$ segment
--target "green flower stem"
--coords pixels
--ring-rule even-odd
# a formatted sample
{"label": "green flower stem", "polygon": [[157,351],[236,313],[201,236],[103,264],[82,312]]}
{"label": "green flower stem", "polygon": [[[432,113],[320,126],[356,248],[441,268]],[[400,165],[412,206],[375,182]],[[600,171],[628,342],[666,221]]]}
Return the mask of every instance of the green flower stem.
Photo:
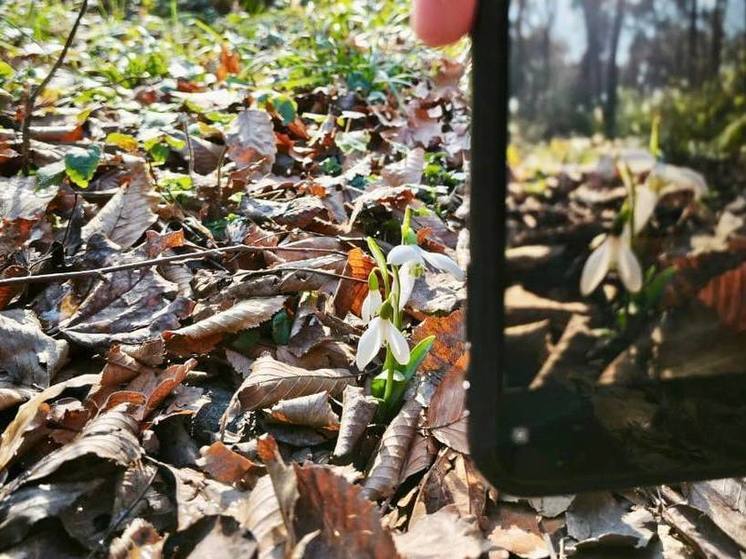
{"label": "green flower stem", "polygon": [[387,345],[386,351],[386,355],[383,369],[387,371],[387,376],[383,399],[383,405],[386,410],[390,409],[393,403],[391,401],[393,392],[394,384],[395,359],[389,347]]}

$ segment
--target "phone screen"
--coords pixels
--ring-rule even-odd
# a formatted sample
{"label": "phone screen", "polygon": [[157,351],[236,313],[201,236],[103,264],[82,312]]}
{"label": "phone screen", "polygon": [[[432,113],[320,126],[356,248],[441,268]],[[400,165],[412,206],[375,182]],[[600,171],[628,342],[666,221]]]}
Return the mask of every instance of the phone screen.
{"label": "phone screen", "polygon": [[509,475],[529,481],[586,479],[591,487],[622,481],[693,477],[741,469],[746,465],[746,452],[740,440],[746,424],[746,8],[745,0],[513,0],[509,6],[509,26],[507,183],[504,190],[505,258],[503,271],[502,386],[499,453]]}

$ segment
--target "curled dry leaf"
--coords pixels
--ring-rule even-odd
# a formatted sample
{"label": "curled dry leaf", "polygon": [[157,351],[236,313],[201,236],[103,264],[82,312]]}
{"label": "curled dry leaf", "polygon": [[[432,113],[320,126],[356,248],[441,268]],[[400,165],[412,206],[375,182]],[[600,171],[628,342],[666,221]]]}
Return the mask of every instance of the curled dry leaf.
{"label": "curled dry leaf", "polygon": [[279,505],[270,476],[266,476],[259,479],[256,485],[250,494],[244,508],[245,516],[244,525],[249,528],[258,541],[259,549],[259,559],[283,559],[285,555],[284,551],[287,538],[287,533]]}
{"label": "curled dry leaf", "polygon": [[49,432],[43,429],[50,407],[46,402],[57,397],[68,388],[77,388],[95,384],[99,381],[101,375],[81,375],[60,383],[51,386],[33,397],[27,402],[21,405],[14,419],[4,430],[0,439],[0,479],[2,479],[2,473],[16,456],[26,441],[33,437],[37,438]]}
{"label": "curled dry leaf", "polygon": [[307,543],[304,556],[310,558],[329,558],[366,557],[374,559],[392,559],[399,556],[390,533],[382,528],[380,516],[374,504],[365,499],[360,487],[351,484],[328,468],[321,466],[310,466],[302,467],[295,465],[295,473],[297,484],[298,498],[294,523],[296,534],[300,537],[318,531],[318,535]]}
{"label": "curled dry leaf", "polygon": [[95,489],[98,484],[96,480],[87,480],[83,482],[57,483],[53,485],[47,484],[22,488],[16,491],[0,503],[0,551],[22,540],[36,523],[46,518],[57,517],[66,512],[81,495]]}
{"label": "curled dry leaf", "polygon": [[324,390],[334,397],[338,396],[347,385],[353,382],[354,377],[347,369],[325,369],[307,370],[282,363],[268,356],[263,356],[255,361],[249,375],[244,381],[234,396],[232,402],[223,419],[224,424],[228,417],[234,414],[239,410],[247,411],[269,407],[282,400],[315,394]]}
{"label": "curled dry leaf", "polygon": [[81,234],[83,240],[87,241],[93,234],[102,234],[123,248],[129,248],[141,237],[143,233],[157,218],[155,211],[158,201],[158,195],[154,192],[152,183],[144,162],[137,162],[132,168],[130,173],[131,179],[128,185],[123,186],[99,211],[82,229]]}
{"label": "curled dry leaf", "polygon": [[94,455],[101,459],[113,462],[121,466],[127,466],[141,457],[143,451],[135,434],[138,430],[136,421],[121,411],[112,411],[93,418],[77,438],[70,443],[59,448],[44,457],[4,487],[0,494],[0,498],[8,495],[20,487],[32,481],[40,480],[54,473],[68,462],[85,456]]}
{"label": "curled dry leaf", "polygon": [[[469,454],[467,430],[466,391],[465,384],[468,355],[464,353],[453,365],[436,389],[427,409],[425,427],[439,441],[456,450],[465,454]],[[436,346],[439,341],[435,341]]]}
{"label": "curled dry leaf", "polygon": [[0,312],[0,371],[7,373],[9,382],[20,387],[30,387],[35,386],[48,387],[53,376],[67,360],[68,346],[67,342],[53,339],[42,332],[41,325],[33,312],[28,310],[15,309]]}
{"label": "curled dry leaf", "polygon": [[224,483],[241,487],[253,487],[260,469],[259,465],[232,450],[220,441],[216,442],[200,451],[202,457],[197,460],[197,465],[204,471],[213,478]]}
{"label": "curled dry leaf", "polygon": [[298,498],[297,478],[293,469],[287,466],[282,458],[276,441],[270,436],[262,436],[257,443],[257,450],[259,457],[266,467],[269,474],[277,501],[278,508],[284,524],[286,541],[286,549],[292,549],[297,541],[294,523],[296,503]]}
{"label": "curled dry leaf", "polygon": [[350,385],[343,390],[343,408],[337,441],[333,454],[338,457],[344,456],[351,452],[357,441],[367,428],[377,409],[377,401],[374,397],[365,395],[363,388]]}
{"label": "curled dry leaf", "polygon": [[277,150],[275,136],[271,119],[266,111],[254,109],[246,109],[232,123],[226,135],[226,142],[229,157],[240,167],[248,166],[253,163],[262,162],[261,166],[265,173],[269,172],[274,163]]}
{"label": "curled dry leaf", "polygon": [[[343,319],[350,310],[360,317],[363,302],[368,292],[368,287],[367,283],[358,282],[350,280],[340,280],[334,296],[334,309],[337,316]],[[375,261],[359,248],[354,248],[348,252],[348,259],[342,274],[367,281],[370,273],[375,266]]]}
{"label": "curled dry leaf", "polygon": [[401,186],[407,184],[419,184],[421,183],[425,162],[425,152],[420,146],[409,151],[404,159],[390,165],[383,169],[381,175],[388,185],[394,187]]}
{"label": "curled dry leaf", "polygon": [[405,559],[477,559],[492,547],[483,537],[476,522],[476,517],[471,516],[466,518],[460,517],[455,506],[451,505],[441,509],[435,513],[424,516],[405,533],[393,535],[397,549]]}
{"label": "curled dry leaf", "polygon": [[364,485],[364,494],[371,500],[388,497],[393,494],[398,486],[401,472],[408,455],[416,430],[422,406],[417,400],[413,399],[406,402],[396,417],[392,420],[382,436],[379,449]]}
{"label": "curled dry leaf", "polygon": [[516,556],[526,559],[544,559],[550,557],[550,550],[544,537],[542,528],[539,523],[536,513],[524,506],[501,502],[499,508],[491,515],[486,524],[486,530],[490,541],[497,546],[510,552]]}
{"label": "curled dry leaf", "polygon": [[325,391],[320,393],[294,398],[281,400],[270,409],[271,418],[276,421],[315,428],[339,429],[339,419],[332,409],[329,400],[329,394]]}
{"label": "curled dry leaf", "polygon": [[715,311],[723,324],[737,332],[746,332],[746,261],[740,266],[726,272],[712,279],[701,289],[697,295],[698,300]]}
{"label": "curled dry leaf", "polygon": [[269,319],[283,307],[286,298],[281,296],[252,299],[241,301],[229,309],[217,313],[193,324],[176,330],[165,331],[163,335],[168,350],[176,354],[206,353],[215,347],[223,338],[227,334],[255,327]]}

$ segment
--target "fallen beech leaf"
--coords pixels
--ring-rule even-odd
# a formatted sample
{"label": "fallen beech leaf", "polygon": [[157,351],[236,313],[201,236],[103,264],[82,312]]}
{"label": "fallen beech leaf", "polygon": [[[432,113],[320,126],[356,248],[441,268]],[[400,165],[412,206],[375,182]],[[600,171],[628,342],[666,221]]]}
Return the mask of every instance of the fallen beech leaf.
{"label": "fallen beech leaf", "polygon": [[60,383],[53,385],[34,396],[27,402],[21,405],[14,419],[4,430],[0,439],[0,476],[17,454],[30,435],[38,436],[47,432],[42,430],[50,407],[46,402],[58,396],[68,388],[76,388],[94,384],[100,379],[100,375],[81,375]]}
{"label": "fallen beech leaf", "polygon": [[70,507],[80,496],[97,488],[101,480],[87,480],[83,482],[57,483],[53,485],[44,484],[39,486],[31,486],[19,489],[0,502],[0,550],[10,546],[22,540],[36,523],[49,517],[58,517],[62,514],[71,512]]}
{"label": "fallen beech leaf", "polygon": [[454,449],[465,454],[469,454],[467,430],[466,395],[466,367],[468,355],[464,354],[453,365],[436,389],[427,409],[425,426],[430,433],[441,442]]}
{"label": "fallen beech leaf", "polygon": [[465,364],[462,359],[466,352],[465,323],[465,318],[463,310],[458,310],[444,317],[428,317],[414,329],[412,337],[413,345],[430,336],[435,336],[435,341],[428,354],[418,369],[421,374],[435,372],[441,372],[450,371],[458,362],[462,368]]}
{"label": "fallen beech leaf", "polygon": [[535,512],[523,506],[501,502],[496,512],[491,515],[487,523],[487,537],[493,544],[514,554],[524,559],[542,559],[550,557],[550,551],[544,538]]}
{"label": "fallen beech leaf", "polygon": [[690,484],[689,502],[691,506],[700,510],[706,515],[742,548],[746,542],[746,519],[743,515],[746,511],[743,495],[744,480],[739,478],[698,482]]}
{"label": "fallen beech leaf", "polygon": [[[188,315],[194,304],[188,299],[178,296],[178,286],[166,280],[151,268],[116,271],[105,279],[97,280],[85,297],[69,316],[59,323],[59,327],[64,336],[77,344],[92,347],[108,346],[113,343],[137,344],[156,337],[163,331],[178,326],[180,319]],[[71,296],[61,299],[60,310],[70,300]]]}
{"label": "fallen beech leaf", "polygon": [[176,330],[164,331],[163,336],[168,350],[176,354],[206,353],[215,347],[227,333],[234,333],[255,327],[268,320],[283,307],[286,297],[276,296],[277,297],[258,298],[241,301],[229,309],[217,313],[193,324]]}
{"label": "fallen beech leaf", "polygon": [[[167,557],[188,557],[194,559],[220,557],[249,558],[256,557],[257,543],[253,536],[234,519],[228,516],[205,516],[183,532],[169,536],[165,548]],[[173,554],[173,550],[177,550],[177,555]]]}
{"label": "fallen beech leaf", "polygon": [[122,248],[129,248],[141,237],[143,233],[157,218],[155,210],[159,197],[154,191],[152,181],[143,162],[139,162],[131,168],[130,174],[131,178],[129,184],[122,187],[115,194],[82,229],[81,234],[83,240],[87,241],[96,233],[103,234]]}
{"label": "fallen beech leaf", "polygon": [[257,440],[257,454],[266,467],[270,477],[285,530],[286,544],[286,550],[293,548],[297,540],[294,525],[295,511],[298,498],[297,476],[291,467],[287,466],[282,458],[276,441],[270,436],[263,436]]}
{"label": "fallen beech leaf", "polygon": [[368,191],[357,198],[347,226],[348,231],[351,231],[353,226],[361,212],[365,209],[369,207],[381,206],[390,209],[398,209],[403,211],[410,202],[415,198],[411,188],[404,186],[396,187],[383,187]]}
{"label": "fallen beech leaf", "polygon": [[254,485],[260,467],[250,460],[232,450],[220,441],[215,442],[201,451],[201,458],[196,462],[199,467],[213,478],[221,482],[242,487],[250,487]]}
{"label": "fallen beech leaf", "polygon": [[379,449],[364,485],[364,493],[366,497],[372,500],[388,497],[393,494],[398,486],[401,471],[408,456],[410,447],[416,432],[422,406],[417,400],[413,399],[406,402],[395,418],[391,422],[382,436]]}
{"label": "fallen beech leaf", "polygon": [[339,425],[339,419],[333,411],[329,402],[329,394],[325,391],[320,393],[294,398],[281,400],[270,409],[270,416],[276,421],[315,428],[337,429]]}
{"label": "fallen beech leaf", "polygon": [[4,178],[0,190],[0,215],[3,225],[20,219],[35,221],[41,218],[50,202],[54,199],[58,192],[58,186],[50,186],[46,188],[37,187],[37,177],[14,176],[9,178]]}
{"label": "fallen beech leaf", "polygon": [[402,469],[399,480],[400,484],[407,480],[411,476],[416,474],[430,467],[437,452],[435,444],[430,437],[421,434],[417,432],[410,448],[407,460]]}
{"label": "fallen beech leaf", "polygon": [[55,450],[26,470],[23,474],[6,485],[0,491],[0,499],[10,494],[21,486],[33,481],[41,480],[52,474],[69,462],[84,456],[94,455],[101,459],[113,462],[121,466],[127,466],[140,458],[143,451],[136,436],[137,424],[132,418],[120,411],[110,411],[92,419],[77,438],[70,443]]}
{"label": "fallen beech leaf", "polygon": [[363,496],[361,488],[351,484],[328,468],[321,466],[310,466],[302,467],[295,465],[298,495],[294,524],[296,533],[300,536],[319,531],[319,535],[307,543],[303,557],[313,558],[333,558],[363,557],[385,559],[393,559],[399,556],[390,533],[383,529],[380,516],[375,506]]}
{"label": "fallen beech leaf", "polygon": [[184,232],[183,229],[181,229],[163,234],[159,234],[158,232],[151,230],[146,231],[146,253],[149,258],[153,258],[159,255],[169,249],[183,246],[185,242]]}
{"label": "fallen beech leaf", "polygon": [[315,196],[303,196],[287,201],[278,201],[258,199],[246,196],[242,199],[240,210],[242,214],[251,219],[261,222],[271,220],[279,224],[302,228],[308,227],[314,221],[327,215],[326,206]]}
{"label": "fallen beech leaf", "polygon": [[245,504],[245,511],[246,515],[244,523],[251,531],[257,539],[259,548],[259,559],[283,559],[285,555],[284,551],[287,538],[287,533],[272,481],[268,475],[259,479]]}
{"label": "fallen beech leaf", "polygon": [[[67,360],[68,346],[67,342],[53,339],[42,332],[41,325],[33,312],[28,310],[15,309],[0,312],[0,371],[7,373],[9,381],[20,387],[48,387],[55,374]],[[0,380],[4,375],[0,374]]]}
{"label": "fallen beech leaf", "polygon": [[420,147],[409,151],[404,159],[388,166],[383,169],[381,173],[382,178],[391,186],[395,187],[407,184],[420,184],[425,164],[425,151]]}
{"label": "fallen beech leaf", "polygon": [[346,369],[325,369],[307,370],[282,363],[268,356],[263,356],[256,360],[252,366],[251,372],[234,395],[233,400],[226,414],[230,415],[231,408],[237,407],[244,411],[266,408],[282,400],[315,394],[324,390],[334,397],[338,396],[346,386],[354,381],[354,376]]}
{"label": "fallen beech leaf", "polygon": [[[334,307],[336,315],[341,318],[346,317],[347,312],[351,311],[358,316],[360,315],[362,304],[368,292],[368,287],[367,283],[357,282],[343,279],[339,283],[336,291],[334,295]],[[348,252],[348,259],[342,274],[348,276],[362,279],[367,281],[370,273],[375,266],[375,261],[359,248],[354,248]]]}
{"label": "fallen beech leaf", "polygon": [[578,541],[577,548],[599,544],[624,545],[640,549],[645,548],[654,535],[652,528],[655,524],[653,516],[650,512],[641,507],[630,510],[616,499],[609,493],[589,493],[578,495],[567,512],[566,517],[568,534]]}
{"label": "fallen beech leaf", "polygon": [[[0,310],[3,310],[17,295],[23,291],[24,287],[23,285],[10,285],[6,286],[0,287]],[[3,269],[0,275],[0,279],[5,279],[24,276],[28,273],[25,267],[17,265],[10,265]]]}
{"label": "fallen beech leaf", "polygon": [[737,332],[746,332],[746,261],[740,266],[726,272],[710,280],[697,294],[697,299],[706,306],[716,311],[722,323]]}
{"label": "fallen beech leaf", "polygon": [[160,535],[153,525],[141,518],[135,518],[127,527],[121,535],[113,540],[109,548],[108,552],[110,559],[131,559],[137,557],[151,557],[156,558],[161,557],[161,553],[164,543],[164,537]]}
{"label": "fallen beech leaf", "polygon": [[275,136],[271,119],[266,111],[254,109],[247,109],[241,113],[231,124],[225,138],[229,156],[240,168],[261,161],[261,166],[265,173],[270,171],[274,163],[277,150]]}
{"label": "fallen beech leaf", "polygon": [[333,454],[338,457],[345,456],[351,452],[360,436],[365,432],[377,409],[379,403],[373,396],[365,396],[363,388],[350,385],[343,390],[343,408],[337,441]]}
{"label": "fallen beech leaf", "polygon": [[443,508],[436,512],[425,516],[418,520],[405,534],[393,534],[397,549],[405,559],[477,559],[492,547],[483,537],[476,523],[476,518],[472,516],[465,518],[460,517],[455,506],[451,505]]}

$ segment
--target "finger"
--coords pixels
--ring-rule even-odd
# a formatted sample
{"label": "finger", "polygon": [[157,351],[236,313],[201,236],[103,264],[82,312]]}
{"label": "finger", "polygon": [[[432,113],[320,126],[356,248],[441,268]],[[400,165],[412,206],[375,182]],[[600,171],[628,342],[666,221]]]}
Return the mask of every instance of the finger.
{"label": "finger", "polygon": [[418,37],[431,46],[440,46],[456,41],[471,29],[476,10],[477,0],[413,0],[413,8],[411,22],[413,28]]}

